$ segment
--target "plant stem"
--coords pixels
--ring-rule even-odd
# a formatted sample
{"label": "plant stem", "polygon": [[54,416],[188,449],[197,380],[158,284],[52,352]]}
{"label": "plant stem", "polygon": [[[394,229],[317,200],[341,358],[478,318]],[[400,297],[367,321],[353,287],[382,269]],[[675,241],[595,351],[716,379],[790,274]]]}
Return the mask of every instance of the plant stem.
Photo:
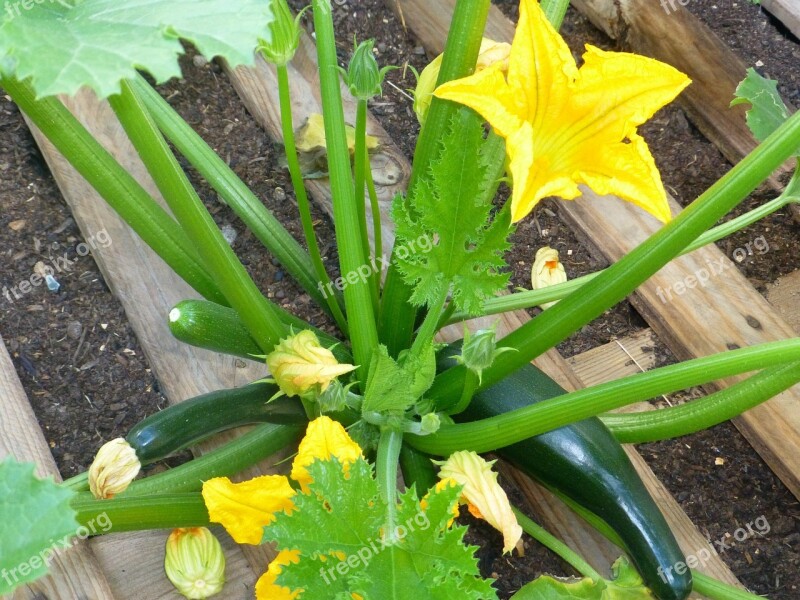
{"label": "plant stem", "polygon": [[74,499],[71,506],[76,512],[76,520],[92,533],[108,533],[170,528],[206,526],[210,523],[208,514],[202,495],[198,493],[186,493],[182,494],[167,494],[137,498],[118,498],[106,500],[84,499]]}
{"label": "plant stem", "polygon": [[689,387],[755,370],[800,360],[800,337],[721,353],[707,357],[699,358],[641,373],[559,396],[487,419],[455,425],[443,425],[437,433],[427,436],[406,435],[406,439],[413,447],[430,454],[447,455],[457,450],[490,451],[631,403],[648,399]]}
{"label": "plant stem", "polygon": [[789,363],[784,365],[768,369],[730,387],[716,392],[706,397],[686,404],[658,410],[621,414],[605,414],[600,416],[604,423],[621,443],[641,443],[669,439],[685,435],[711,427],[732,418],[788,389],[800,381],[800,363]]}
{"label": "plant stem", "polygon": [[[562,341],[572,333],[624,298],[682,251],[686,246],[686,240],[694,240],[745,198],[784,161],[795,152],[800,134],[800,112],[792,116],[750,154],[711,187],[672,221],[612,266],[581,288],[580,294],[572,294],[502,339],[497,346],[516,348],[518,352],[508,352],[498,356],[494,364],[484,371],[481,389],[488,387]],[[438,375],[428,395],[442,408],[453,402],[463,387],[464,366],[456,366]]]}
{"label": "plant stem", "polygon": [[[368,150],[365,148],[366,154],[366,182],[369,195],[372,217],[373,234],[374,244],[374,254],[375,258],[383,256],[382,233],[382,227],[380,207],[372,173]],[[381,272],[379,269],[375,275],[375,284],[378,289],[380,288]]]}
{"label": "plant stem", "polygon": [[255,464],[298,440],[302,434],[303,428],[296,426],[268,424],[260,424],[250,431],[215,449],[186,463],[155,475],[134,481],[119,498],[125,498],[162,493],[171,493],[197,491],[201,489],[203,482],[214,477],[231,476]]}
{"label": "plant stem", "polygon": [[396,541],[397,507],[397,478],[400,453],[403,442],[403,436],[402,432],[390,426],[386,426],[382,428],[377,450],[376,463],[376,476],[381,499],[386,506],[385,534],[387,541]]}
{"label": "plant stem", "polygon": [[[282,132],[288,167],[292,184],[294,190],[305,238],[313,266],[320,284],[319,289],[332,289],[330,278],[325,268],[318,245],[314,229],[310,206],[298,158],[295,142],[288,72],[285,65],[277,65],[277,71]],[[337,324],[346,336],[348,331],[346,320],[335,294],[322,292],[329,309]]]}
{"label": "plant stem", "polygon": [[310,257],[300,245],[225,162],[208,145],[142,77],[138,76],[129,82],[144,103],[155,122],[168,139],[224,200],[260,241],[318,305],[327,306],[318,286],[318,281]]}
{"label": "plant stem", "polygon": [[529,518],[519,509],[512,506],[512,510],[517,518],[518,522],[525,532],[556,554],[573,567],[580,574],[597,582],[603,580],[602,576],[575,552],[565,544]]}
{"label": "plant stem", "polygon": [[9,78],[1,78],[0,83],[12,99],[54,146],[120,216],[176,273],[205,298],[223,304],[227,302],[208,272],[185,233],[175,221],[144,189],[94,138],[57,98],[49,97],[37,100],[31,85]]}
{"label": "plant stem", "polygon": [[436,301],[428,307],[428,310],[422,324],[418,330],[410,351],[410,356],[419,356],[424,348],[433,341],[444,306],[448,296],[450,285],[445,285]]}
{"label": "plant stem", "polygon": [[[340,268],[342,276],[347,278],[349,274],[358,272],[359,268],[368,264],[363,252],[364,245],[362,240],[358,209],[355,200],[349,153],[347,145],[330,0],[312,0],[316,37],[326,143],[328,150],[328,163],[334,214],[335,232],[340,255]],[[345,288],[344,293],[354,357],[358,368],[358,378],[361,383],[365,382],[373,351],[378,345],[377,329],[369,283],[360,279]]]}
{"label": "plant stem", "polygon": [[693,591],[703,595],[712,600],[764,600],[763,596],[753,594],[745,590],[740,589],[715,579],[696,570],[692,569]]}
{"label": "plant stem", "polygon": [[85,471],[63,481],[61,485],[71,489],[76,492],[83,492],[89,490],[88,477],[88,471]]}
{"label": "plant stem", "polygon": [[[355,134],[354,163],[354,178],[355,182],[354,193],[355,202],[359,212],[359,220],[363,245],[363,254],[368,259],[379,256],[380,249],[376,244],[374,254],[371,254],[366,221],[366,204],[365,189],[367,176],[366,171],[370,170],[368,152],[366,141],[367,101],[360,98],[357,103]],[[373,312],[377,321],[379,307],[379,299],[378,278],[373,269],[369,269],[369,283],[373,306]]]}
{"label": "plant stem", "polygon": [[[491,0],[457,0],[446,42],[437,85],[468,75],[474,71]],[[413,289],[404,282],[393,257],[390,261],[382,302],[380,327],[381,339],[393,356],[411,345],[417,309],[409,302]],[[445,135],[453,114],[460,106],[434,97],[417,141],[408,188],[410,196],[420,179],[426,177],[430,165],[437,154],[440,141]]]}
{"label": "plant stem", "polygon": [[270,352],[287,330],[272,302],[264,297],[230,247],[192,186],[141,100],[128,82],[122,81],[122,94],[110,97],[109,102],[141,158],[166,201],[198,251],[231,307],[240,315],[249,332],[265,353]]}
{"label": "plant stem", "polygon": [[569,6],[569,0],[541,0],[541,7],[547,18],[556,30],[557,31],[560,29],[566,12]]}

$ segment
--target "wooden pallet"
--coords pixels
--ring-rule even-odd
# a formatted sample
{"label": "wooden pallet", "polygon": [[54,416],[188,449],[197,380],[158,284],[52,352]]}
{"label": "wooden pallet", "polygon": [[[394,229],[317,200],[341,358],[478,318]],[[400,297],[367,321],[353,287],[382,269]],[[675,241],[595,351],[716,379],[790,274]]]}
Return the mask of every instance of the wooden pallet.
{"label": "wooden pallet", "polygon": [[[232,359],[177,344],[168,333],[164,317],[176,300],[195,296],[116,217],[41,135],[36,134],[42,150],[85,236],[105,227],[114,242],[107,248],[98,248],[95,256],[107,282],[120,299],[170,403],[193,395],[250,381],[258,371],[238,368]],[[75,548],[58,559],[52,575],[19,590],[13,598],[135,598],[142,600],[175,596],[162,571],[164,531],[103,537]],[[0,389],[8,400],[0,405],[0,457],[10,453],[22,460],[35,460],[44,472],[57,475],[51,456],[5,350],[0,350]],[[587,528],[559,502],[525,478],[518,480],[544,522],[602,570],[619,553]],[[593,367],[604,360],[614,365],[614,378],[627,374],[648,358],[641,349],[648,338],[644,335],[621,341],[627,352],[621,357],[619,345],[612,344],[602,353],[576,358],[569,364],[553,351],[536,363],[568,389],[582,384],[576,370],[591,384],[599,372]],[[154,188],[108,107],[86,94],[69,102],[70,108],[137,178],[153,192]],[[274,73],[262,62],[254,70],[238,70],[231,76],[254,115],[277,137]],[[227,550],[229,583],[225,598],[251,598],[253,581],[264,569],[270,554],[263,548],[239,548],[223,535]],[[672,525],[687,552],[695,553],[708,545],[634,451],[631,456]],[[310,42],[304,40],[299,59],[294,66],[298,118],[319,109],[315,81],[316,73]],[[396,184],[382,186],[381,200],[384,209],[395,188],[402,187],[409,166],[374,120],[370,122],[370,132],[384,139],[383,169],[387,169],[386,182],[397,176]],[[706,565],[706,573],[736,584],[735,578],[717,557]],[[310,183],[315,199],[327,206],[330,193],[322,180]],[[528,315],[514,312],[502,322],[503,331],[518,326]],[[136,564],[136,577],[131,577],[131,565]],[[637,357],[635,363],[628,360],[627,353]],[[271,467],[266,460],[261,470]]]}

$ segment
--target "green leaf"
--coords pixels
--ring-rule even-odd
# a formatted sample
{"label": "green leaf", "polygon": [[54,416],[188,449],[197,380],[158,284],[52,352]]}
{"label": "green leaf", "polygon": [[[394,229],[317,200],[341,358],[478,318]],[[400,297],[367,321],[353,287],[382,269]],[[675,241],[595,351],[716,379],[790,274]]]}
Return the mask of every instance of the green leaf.
{"label": "green leaf", "polygon": [[261,39],[269,40],[271,35],[267,26],[272,19],[270,4],[264,0],[161,0],[39,0],[23,3],[18,0],[1,0],[4,21],[0,26],[0,62],[6,75],[13,75],[20,80],[30,77],[38,97],[62,93],[73,94],[82,86],[89,86],[102,98],[120,92],[120,80],[134,78],[136,68],[148,71],[159,83],[181,74],[177,58],[183,51],[180,38],[190,42],[207,58],[222,57],[232,66],[253,63],[255,49]]}
{"label": "green leaf", "polygon": [[[747,110],[746,117],[747,124],[756,139],[761,142],[777,129],[790,116],[788,110],[777,89],[777,81],[765,78],[752,68],[748,68],[746,77],[737,87],[731,106],[746,103],[750,104],[751,108]],[[800,152],[796,155],[800,156]]]}
{"label": "green leaf", "polygon": [[561,579],[545,575],[526,585],[510,598],[513,600],[655,600],[652,592],[644,585],[640,575],[628,562],[625,557],[620,557],[612,567],[613,579],[609,581],[604,579],[596,582],[588,578],[578,579]]}
{"label": "green leaf", "polygon": [[[443,140],[440,157],[432,163],[430,175],[418,183],[405,203],[400,197],[395,200],[393,212],[399,240],[396,245],[395,255],[399,269],[407,283],[415,288],[410,300],[415,305],[431,305],[450,288],[457,308],[471,314],[479,313],[484,298],[492,296],[507,285],[509,275],[500,271],[506,266],[502,256],[509,246],[507,240],[510,227],[510,213],[506,207],[491,221],[492,205],[489,201],[476,204],[476,198],[483,198],[493,184],[482,154],[485,142],[482,120],[467,109],[461,109],[454,115],[449,131]],[[429,240],[430,250],[414,249],[420,240]]]}
{"label": "green leaf", "polygon": [[70,507],[70,500],[76,493],[58,485],[51,479],[38,479],[34,474],[34,464],[19,463],[8,457],[0,465],[0,522],[3,528],[3,534],[0,538],[0,588],[0,595],[9,593],[18,585],[35,580],[48,572],[49,562],[53,555],[69,544],[69,539],[76,534],[79,525],[75,518],[75,513]]}
{"label": "green leaf", "polygon": [[414,377],[413,373],[399,365],[394,359],[389,356],[387,348],[380,344],[372,356],[362,408],[362,412],[382,412],[398,410],[402,411],[411,406],[417,398],[414,392]]}
{"label": "green leaf", "polygon": [[480,579],[474,554],[475,548],[463,545],[464,526],[447,527],[453,516],[452,510],[458,500],[461,488],[453,486],[429,493],[424,511],[413,488],[399,496],[394,530],[396,541],[384,544],[388,507],[378,499],[378,487],[369,464],[363,458],[353,462],[346,476],[336,459],[329,461],[318,461],[309,466],[309,472],[313,478],[309,494],[298,494],[294,499],[298,509],[290,515],[279,513],[275,522],[265,528],[264,541],[276,541],[280,549],[294,549],[300,552],[300,562],[283,567],[275,583],[293,590],[304,589],[303,598],[352,598],[346,594],[358,593],[364,600],[450,600],[454,598],[484,600],[497,598],[489,580]]}

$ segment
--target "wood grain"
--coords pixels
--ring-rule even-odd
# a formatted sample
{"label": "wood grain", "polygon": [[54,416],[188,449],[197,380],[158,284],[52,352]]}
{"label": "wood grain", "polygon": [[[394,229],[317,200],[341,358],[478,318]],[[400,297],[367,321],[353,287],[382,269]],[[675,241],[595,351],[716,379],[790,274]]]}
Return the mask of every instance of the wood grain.
{"label": "wood grain", "polygon": [[800,38],[800,2],[797,0],[762,0],[761,4],[763,8],[770,12],[784,24],[796,37]]}
{"label": "wood grain", "polygon": [[769,301],[779,312],[788,324],[792,326],[797,335],[800,335],[800,269],[780,278],[768,287],[766,296]]}
{"label": "wood grain", "polygon": [[[619,554],[619,550],[595,534],[554,497],[543,492],[535,494],[530,492],[528,498],[545,525],[561,538],[572,540],[574,548],[597,568],[607,572],[608,567]],[[273,67],[259,60],[255,68],[228,70],[235,87],[253,116],[275,139],[280,139],[280,130],[275,103],[277,78]],[[293,113],[301,116],[320,111],[318,93],[312,93],[317,71],[310,41],[303,38],[298,65],[289,69],[294,89],[303,91],[293,96]],[[663,503],[666,513],[687,552],[691,552],[706,542],[679,507],[674,504]],[[581,383],[564,360],[556,351],[552,350],[533,362],[567,389],[581,388]],[[444,14],[436,9],[441,3],[428,3],[421,0],[416,3],[402,2],[407,22],[414,30],[418,23],[439,24]],[[520,311],[503,315],[498,325],[498,334],[503,335],[515,329],[530,318],[526,313]],[[314,200],[331,214],[331,199],[329,190],[320,179],[308,185]],[[708,573],[733,584],[739,583],[722,561],[717,558],[706,565]],[[637,462],[640,473],[662,497],[670,496],[642,460]],[[447,341],[460,338],[463,334],[461,326],[453,325],[441,331],[438,339]],[[471,329],[488,326],[497,321],[497,317],[488,317],[469,322]],[[383,150],[403,161],[402,173],[408,173],[409,167],[397,149],[390,149],[387,143]],[[389,254],[390,220],[384,219],[384,253]],[[370,132],[382,139],[389,139],[376,123],[370,120]],[[345,114],[352,114],[352,105],[345,107]]]}
{"label": "wood grain", "polygon": [[[53,477],[57,482],[61,479],[37,420],[17,375],[2,338],[0,338],[0,418],[0,462],[10,456],[21,462],[32,462],[36,464],[36,474],[40,477]],[[52,600],[73,600],[77,598],[89,598],[99,600],[114,600],[114,595],[89,544],[83,540],[57,554],[50,567],[50,575],[18,588],[7,598],[15,600],[31,600],[45,598]]]}

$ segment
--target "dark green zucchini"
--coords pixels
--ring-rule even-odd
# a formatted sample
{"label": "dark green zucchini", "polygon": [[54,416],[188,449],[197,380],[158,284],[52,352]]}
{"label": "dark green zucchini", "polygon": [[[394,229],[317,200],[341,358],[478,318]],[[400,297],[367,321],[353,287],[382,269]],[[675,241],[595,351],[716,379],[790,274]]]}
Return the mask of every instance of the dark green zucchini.
{"label": "dark green zucchini", "polygon": [[[648,586],[659,600],[684,600],[690,593],[692,586],[691,574],[686,569],[682,575],[675,572],[675,564],[685,563],[685,558],[669,527],[621,446],[598,418],[591,418],[500,449],[496,453],[539,482],[571,499],[604,520],[622,538],[627,552]],[[566,393],[557,383],[532,365],[526,365],[502,381],[475,395],[466,411],[454,417],[458,421],[473,421],[497,415]],[[450,359],[445,366],[456,364]]]}
{"label": "dark green zucchini", "polygon": [[135,450],[141,463],[145,464],[162,459],[217,433],[240,426],[257,423],[292,424],[307,424],[306,414],[299,400],[295,398],[281,397],[268,404],[268,400],[278,391],[277,385],[260,382],[238,388],[222,390],[201,395],[171,406],[148,417],[132,428],[125,439]]}

